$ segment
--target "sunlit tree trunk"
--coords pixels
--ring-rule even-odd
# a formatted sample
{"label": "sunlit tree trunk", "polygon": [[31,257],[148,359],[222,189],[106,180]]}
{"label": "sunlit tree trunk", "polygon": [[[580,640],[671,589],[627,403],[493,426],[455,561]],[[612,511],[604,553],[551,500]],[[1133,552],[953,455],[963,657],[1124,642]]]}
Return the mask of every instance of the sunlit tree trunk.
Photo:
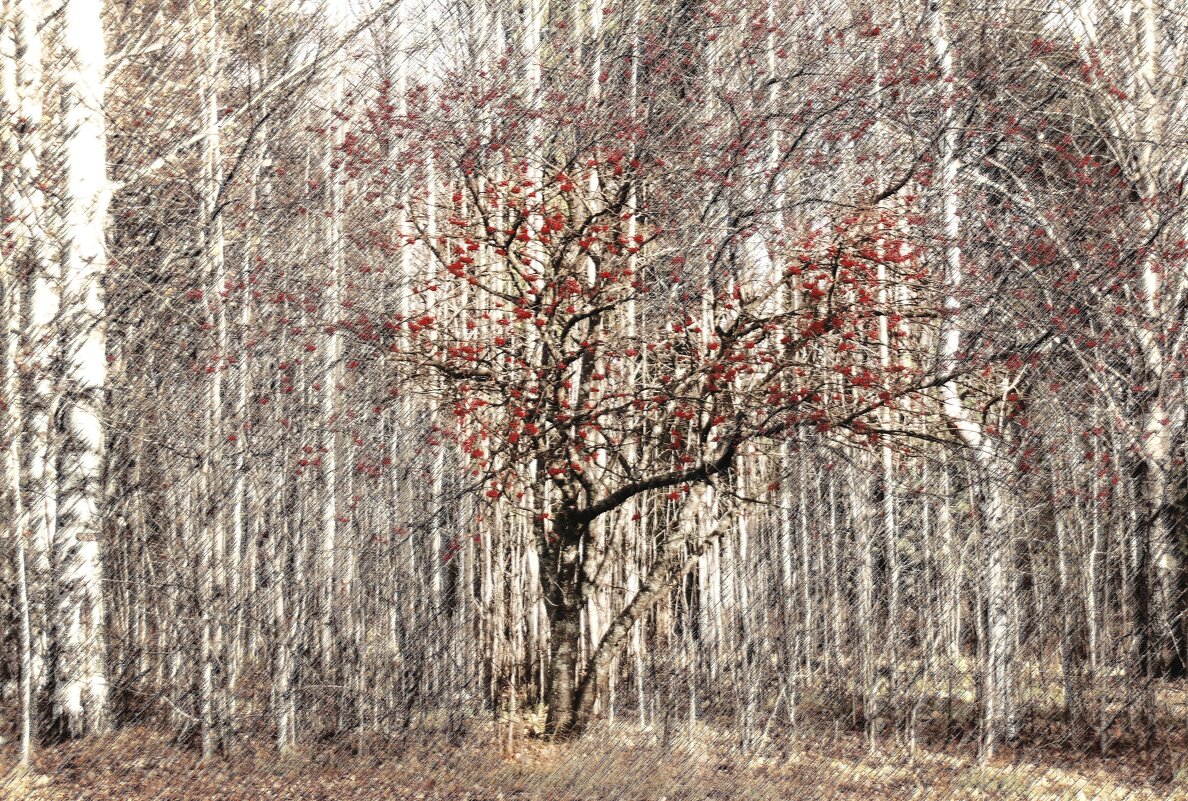
{"label": "sunlit tree trunk", "polygon": [[[321,568],[324,572],[321,643],[323,666],[326,670],[332,665],[335,652],[335,620],[338,603],[336,588],[341,567],[338,563],[338,501],[339,397],[342,378],[342,336],[337,322],[342,311],[341,295],[346,253],[343,229],[344,194],[341,147],[346,127],[344,104],[345,99],[346,59],[342,53],[336,53],[329,68],[328,107],[326,111],[326,134],[322,179],[325,183],[327,225],[325,235],[328,248],[328,274],[325,281],[325,324],[331,331],[324,348],[321,375],[321,419],[318,424],[325,432],[325,452],[321,457],[323,492],[321,523]],[[327,0],[327,16],[331,30],[339,36],[344,32],[347,10],[345,0]]]}
{"label": "sunlit tree trunk", "polygon": [[[1183,602],[1179,592],[1180,558],[1169,531],[1169,492],[1174,427],[1183,426],[1184,411],[1168,408],[1167,397],[1171,389],[1166,373],[1169,355],[1159,333],[1171,319],[1167,303],[1171,288],[1153,252],[1142,257],[1139,279],[1143,307],[1139,338],[1144,366],[1144,410],[1138,442],[1143,465],[1139,468],[1138,485],[1141,524],[1135,536],[1142,539],[1135,547],[1150,554],[1137,565],[1149,562],[1155,585],[1156,610],[1141,610],[1150,633],[1136,635],[1136,650],[1142,650],[1145,638],[1147,654],[1137,654],[1143,676],[1153,676],[1156,650],[1167,653],[1173,661],[1186,654]],[[1163,69],[1159,63],[1161,57],[1160,12],[1154,0],[1139,0],[1134,11],[1137,47],[1133,61],[1135,96],[1134,115],[1136,185],[1144,204],[1138,241],[1146,244],[1160,223],[1154,208],[1162,192],[1158,173],[1167,167],[1160,162],[1171,154],[1165,144],[1167,129],[1161,122],[1170,113],[1156,91]],[[1146,693],[1141,707],[1150,727],[1154,726],[1153,700]],[[1144,576],[1136,578],[1143,585],[1148,580]]]}
{"label": "sunlit tree trunk", "polygon": [[[1015,736],[1015,717],[1012,702],[1010,599],[1009,595],[1010,543],[1006,502],[998,482],[993,480],[998,460],[995,447],[963,401],[958,383],[949,379],[941,385],[942,413],[975,459],[975,475],[983,490],[980,509],[985,545],[985,592],[987,605],[985,682],[983,703],[984,755],[992,754],[995,745]],[[953,46],[947,37],[942,0],[930,0],[928,37],[933,60],[937,70],[943,125],[939,162],[943,242],[946,325],[942,331],[940,369],[943,377],[955,372],[961,345],[961,332],[957,318],[962,308],[963,272],[957,183],[959,134],[953,104],[954,61]]]}
{"label": "sunlit tree trunk", "polygon": [[200,84],[201,113],[205,132],[200,202],[201,241],[204,275],[209,291],[209,323],[215,335],[209,361],[208,418],[202,463],[199,496],[203,517],[201,538],[197,545],[200,550],[199,602],[200,624],[200,726],[203,758],[214,755],[220,725],[220,676],[216,676],[216,664],[222,664],[223,629],[228,611],[226,589],[226,520],[223,503],[224,473],[221,452],[230,444],[238,448],[237,434],[228,433],[224,412],[223,383],[229,355],[227,304],[228,299],[223,214],[218,206],[224,175],[219,120],[220,37],[215,3],[204,8],[195,4],[193,12],[203,30],[205,55]]}
{"label": "sunlit tree trunk", "polygon": [[11,396],[19,411],[21,429],[14,431],[21,475],[12,474],[11,481],[20,481],[21,507],[26,532],[26,579],[31,622],[31,671],[34,697],[45,688],[53,617],[50,577],[52,545],[57,521],[57,486],[51,426],[58,395],[54,379],[57,364],[58,336],[55,327],[60,307],[60,261],[55,258],[51,218],[57,211],[46,203],[43,168],[43,50],[36,5],[30,0],[8,0],[4,46],[13,46],[5,65],[5,112],[19,124],[6,127],[6,162],[16,166],[4,173],[5,232],[11,235],[2,263],[12,288],[12,314],[6,325],[22,327],[12,380],[21,397]]}
{"label": "sunlit tree trunk", "polygon": [[104,42],[100,0],[67,0],[62,8],[61,75],[63,185],[61,346],[64,390],[59,415],[62,445],[58,460],[59,488],[58,524],[54,545],[54,576],[57,583],[57,625],[54,720],[70,734],[101,730],[107,726],[108,691],[104,634],[104,593],[99,540],[102,528],[105,439],[102,411],[107,365],[103,279],[106,269],[106,220],[111,191],[106,168],[106,125],[104,115]]}

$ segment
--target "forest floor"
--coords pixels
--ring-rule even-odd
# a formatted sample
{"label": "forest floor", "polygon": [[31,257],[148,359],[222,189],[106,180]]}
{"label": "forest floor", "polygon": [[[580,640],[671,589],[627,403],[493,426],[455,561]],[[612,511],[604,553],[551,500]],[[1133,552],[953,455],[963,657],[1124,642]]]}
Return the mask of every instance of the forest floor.
{"label": "forest floor", "polygon": [[488,740],[457,746],[423,743],[356,756],[352,747],[325,743],[282,759],[265,746],[202,764],[192,749],[178,746],[145,727],[130,727],[108,736],[42,749],[29,773],[17,771],[11,742],[0,748],[0,798],[27,801],[248,801],[279,798],[294,801],[369,801],[387,799],[430,801],[630,801],[878,801],[882,799],[1035,799],[1039,801],[1157,801],[1188,800],[1188,751],[1184,747],[1148,749],[1106,759],[1082,753],[1004,751],[984,765],[968,753],[887,748],[870,751],[858,737],[845,735],[770,745],[751,758],[698,740],[666,748],[621,734],[562,746],[526,739],[515,756],[505,756]]}

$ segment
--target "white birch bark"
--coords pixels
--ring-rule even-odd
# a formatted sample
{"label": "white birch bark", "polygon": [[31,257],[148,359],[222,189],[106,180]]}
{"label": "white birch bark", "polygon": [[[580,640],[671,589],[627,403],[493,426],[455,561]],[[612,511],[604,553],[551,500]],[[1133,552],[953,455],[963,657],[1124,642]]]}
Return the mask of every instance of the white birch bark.
{"label": "white birch bark", "polygon": [[[14,370],[27,372],[31,379],[30,403],[11,395],[13,402],[20,405],[21,430],[13,432],[24,477],[15,477],[23,494],[20,512],[27,530],[26,575],[32,630],[31,648],[33,693],[41,692],[48,677],[45,664],[51,630],[48,589],[52,541],[57,519],[57,489],[51,430],[56,394],[53,377],[59,344],[54,326],[60,306],[60,262],[53,259],[42,171],[43,79],[43,46],[38,28],[39,14],[34,0],[9,0],[5,46],[11,44],[13,52],[6,54],[4,103],[16,125],[6,127],[6,162],[17,166],[5,173],[4,198],[10,223],[5,226],[11,249],[3,262],[12,282],[12,313],[7,324],[18,328],[21,364],[13,361]],[[25,280],[30,283],[29,308],[24,310]],[[14,373],[16,391],[27,392],[19,376]]]}
{"label": "white birch bark", "polygon": [[[1010,547],[1006,503],[993,471],[999,465],[995,446],[966,406],[956,382],[950,379],[941,385],[942,412],[963,444],[972,452],[977,466],[976,475],[983,484],[985,499],[981,509],[986,558],[985,588],[988,611],[984,704],[984,756],[990,756],[995,745],[1016,735],[1011,696],[1011,639],[1008,572]],[[962,308],[962,259],[957,189],[959,132],[954,111],[954,75],[952,43],[948,40],[943,13],[943,0],[929,0],[928,35],[931,54],[937,69],[943,129],[939,162],[944,257],[945,317],[939,368],[942,375],[950,375],[956,368],[961,347],[960,313]]]}
{"label": "white birch bark", "polygon": [[[329,667],[334,655],[337,577],[341,567],[336,564],[338,553],[338,438],[337,434],[340,386],[342,382],[342,336],[337,322],[342,310],[341,294],[346,255],[343,227],[343,172],[341,147],[346,130],[346,119],[340,119],[345,99],[346,55],[338,49],[329,68],[329,104],[325,123],[327,132],[324,155],[323,176],[326,186],[328,223],[326,233],[329,251],[325,306],[330,334],[323,352],[321,407],[321,424],[326,430],[326,451],[322,456],[322,478],[323,482],[321,564],[323,570],[322,649],[323,665]],[[348,10],[346,0],[327,0],[326,10],[328,22],[336,36],[344,35]]]}
{"label": "white birch bark", "polygon": [[105,233],[111,187],[107,177],[104,102],[105,50],[100,0],[67,0],[62,7],[62,68],[61,76],[63,185],[61,341],[65,390],[60,414],[63,442],[58,462],[59,482],[58,527],[55,538],[55,578],[58,584],[58,635],[54,716],[71,735],[105,728],[108,696],[103,628],[104,602],[100,540],[104,504],[102,479],[106,437],[101,411],[107,371],[105,310],[102,282],[107,265]]}
{"label": "white birch bark", "polygon": [[220,46],[216,5],[212,2],[204,8],[195,3],[192,10],[203,31],[204,62],[199,83],[203,124],[205,132],[199,206],[204,277],[209,286],[210,323],[215,333],[206,411],[208,418],[199,494],[203,528],[198,547],[201,551],[200,600],[200,719],[202,756],[207,759],[214,755],[220,711],[215,664],[221,661],[221,631],[227,618],[225,556],[226,527],[222,504],[224,474],[220,454],[228,434],[224,415],[223,382],[229,354],[225,245],[222,210],[218,207],[224,176],[219,119],[219,100]]}

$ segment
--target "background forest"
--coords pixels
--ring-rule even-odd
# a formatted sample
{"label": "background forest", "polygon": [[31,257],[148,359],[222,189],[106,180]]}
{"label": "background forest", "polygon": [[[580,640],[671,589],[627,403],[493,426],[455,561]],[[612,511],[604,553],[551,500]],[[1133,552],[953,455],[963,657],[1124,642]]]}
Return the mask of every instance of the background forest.
{"label": "background forest", "polygon": [[[1188,10],[1176,0],[130,0],[3,0],[0,12],[0,241],[4,346],[0,398],[0,703],[4,759],[64,775],[84,748],[191,755],[208,767],[313,754],[403,754],[434,743],[470,756],[422,772],[494,787],[509,760],[584,760],[590,791],[570,791],[579,773],[538,777],[540,798],[628,797],[653,776],[673,799],[696,780],[704,798],[745,798],[743,779],[719,786],[714,771],[748,770],[760,787],[797,777],[822,788],[881,753],[893,767],[952,757],[986,795],[1037,792],[979,767],[1021,753],[1102,766],[1117,758],[1155,767],[1111,797],[1172,797],[1188,778],[1188,475],[1185,430],[1188,275]],[[908,798],[922,779],[853,778],[853,789]],[[771,762],[826,739],[837,747],[793,769]],[[705,776],[663,774],[674,748]]]}

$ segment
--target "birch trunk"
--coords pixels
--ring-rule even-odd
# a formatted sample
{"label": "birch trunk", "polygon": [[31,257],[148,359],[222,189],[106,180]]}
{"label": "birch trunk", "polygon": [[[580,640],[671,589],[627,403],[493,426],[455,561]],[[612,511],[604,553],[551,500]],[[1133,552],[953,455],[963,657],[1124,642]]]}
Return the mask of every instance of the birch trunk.
{"label": "birch trunk", "polygon": [[[28,372],[32,382],[27,404],[23,403],[25,397],[9,396],[19,405],[22,428],[14,433],[21,462],[16,468],[25,473],[20,483],[26,540],[26,579],[33,631],[31,645],[33,694],[43,691],[48,676],[45,668],[52,622],[48,581],[51,568],[51,552],[57,517],[57,486],[51,426],[57,403],[54,375],[57,368],[58,338],[55,326],[60,308],[60,262],[53,257],[48,220],[54,210],[46,204],[42,181],[43,49],[38,26],[38,10],[33,0],[9,0],[8,13],[11,35],[4,37],[14,46],[4,79],[5,105],[10,106],[13,119],[23,120],[24,124],[5,128],[12,134],[3,145],[10,150],[5,163],[15,163],[15,170],[5,171],[4,202],[10,205],[11,225],[4,226],[12,236],[10,256],[4,260],[14,293],[8,327],[17,326],[19,340],[15,346],[26,354],[23,364],[13,361],[16,391],[25,392],[19,372]],[[30,283],[28,310],[21,299]]]}
{"label": "birch trunk", "polygon": [[[4,175],[3,191],[4,216],[15,218],[15,224],[3,226],[12,251],[0,253],[3,270],[0,274],[0,317],[5,329],[3,403],[4,411],[3,430],[6,441],[3,460],[4,486],[0,491],[6,496],[9,524],[7,533],[15,542],[15,589],[19,634],[19,764],[27,769],[32,755],[33,682],[33,652],[27,560],[27,523],[22,493],[20,441],[23,422],[23,409],[20,381],[21,307],[22,285],[18,269],[26,244],[19,235],[19,229],[26,226],[19,219],[25,207],[26,187],[16,173]],[[27,55],[34,21],[25,2],[9,2],[0,9],[0,60],[0,114],[19,114],[22,109],[23,76],[18,74],[18,55]],[[8,134],[9,126],[5,126],[0,143],[0,158],[5,163],[24,164],[21,139]],[[16,52],[9,52],[8,42],[14,43]]]}
{"label": "birch trunk", "polygon": [[102,730],[107,724],[107,689],[100,540],[104,508],[103,487],[105,433],[101,411],[106,379],[106,325],[102,281],[107,266],[105,232],[111,189],[107,176],[104,101],[105,52],[100,0],[67,0],[62,8],[63,71],[61,76],[63,179],[61,342],[64,388],[60,413],[62,446],[58,461],[59,487],[58,526],[54,543],[55,575],[58,584],[56,684],[53,718],[70,735]]}
{"label": "birch trunk", "polygon": [[219,452],[234,435],[227,434],[223,405],[223,379],[229,353],[228,324],[226,305],[227,281],[222,213],[218,206],[223,180],[222,144],[220,135],[218,82],[220,67],[220,47],[216,6],[212,1],[203,13],[198,4],[193,7],[195,17],[203,16],[205,61],[200,84],[200,93],[205,133],[200,203],[200,216],[203,265],[210,296],[210,324],[216,335],[210,362],[211,374],[207,402],[207,435],[202,462],[199,501],[203,516],[203,531],[197,547],[201,549],[200,602],[201,629],[200,660],[200,722],[203,759],[212,757],[215,751],[220,704],[217,696],[216,663],[222,663],[221,630],[226,619],[225,522],[222,506],[222,473]]}
{"label": "birch trunk", "polygon": [[[985,589],[988,612],[984,695],[983,699],[984,757],[992,754],[994,746],[1015,736],[1011,681],[1011,623],[1009,591],[1010,548],[1005,499],[993,473],[998,464],[996,448],[965,405],[957,383],[951,379],[941,384],[942,412],[962,443],[973,453],[976,466],[974,476],[984,489],[981,513],[985,543]],[[943,376],[955,372],[961,348],[961,332],[958,319],[962,306],[960,295],[963,283],[957,187],[959,134],[954,111],[954,74],[952,44],[947,38],[941,0],[930,0],[928,19],[930,51],[937,68],[943,127],[939,163],[944,256],[945,314],[939,368]]]}
{"label": "birch trunk", "polygon": [[[342,335],[339,329],[338,318],[342,310],[341,293],[346,254],[343,230],[343,179],[341,147],[347,122],[341,117],[345,97],[346,63],[344,54],[337,52],[329,69],[331,82],[326,120],[327,139],[325,144],[323,174],[328,202],[326,235],[329,248],[329,271],[325,307],[330,334],[325,348],[322,368],[321,425],[327,432],[325,450],[321,460],[323,481],[321,567],[323,571],[322,648],[323,667],[328,670],[333,662],[335,651],[336,585],[341,566],[336,564],[338,545],[338,413],[341,372]],[[332,29],[338,37],[344,33],[347,10],[345,0],[327,0],[327,15]]]}

